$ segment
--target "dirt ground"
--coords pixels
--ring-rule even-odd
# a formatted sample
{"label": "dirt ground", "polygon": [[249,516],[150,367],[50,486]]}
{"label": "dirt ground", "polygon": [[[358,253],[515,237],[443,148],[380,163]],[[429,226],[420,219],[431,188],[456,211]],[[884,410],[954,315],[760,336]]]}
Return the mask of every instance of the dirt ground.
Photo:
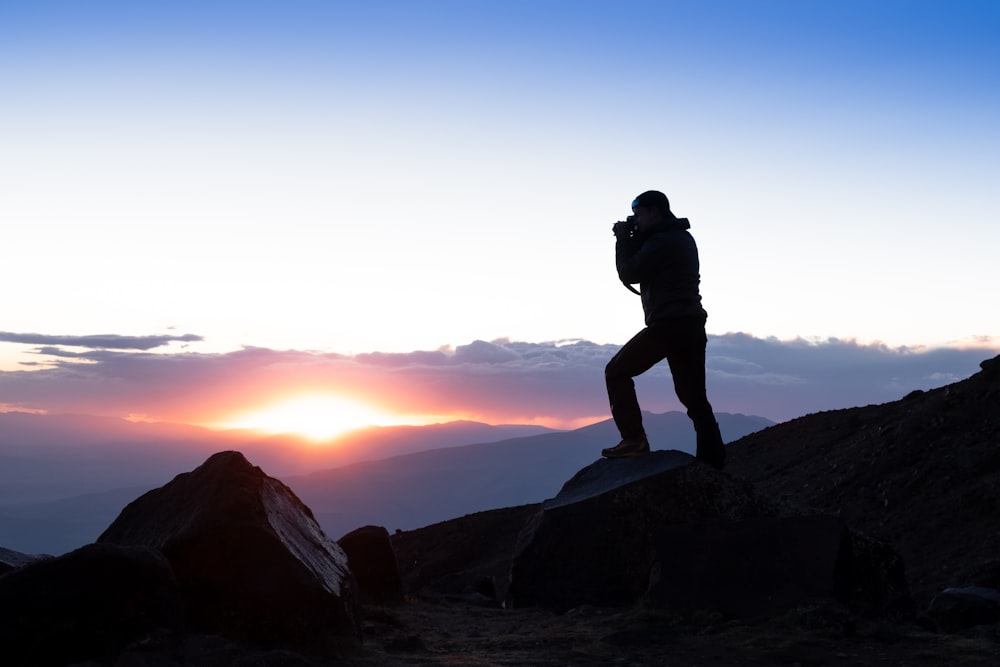
{"label": "dirt ground", "polygon": [[451,600],[411,600],[396,608],[368,608],[364,645],[349,655],[344,665],[365,666],[583,667],[596,665],[714,667],[741,665],[819,667],[983,666],[1000,664],[1000,641],[996,626],[985,626],[956,634],[930,633],[913,624],[896,624],[884,621],[861,621],[834,607],[803,608],[756,626],[715,618],[681,619],[657,611],[580,608],[561,614],[536,609],[506,610],[471,601]]}

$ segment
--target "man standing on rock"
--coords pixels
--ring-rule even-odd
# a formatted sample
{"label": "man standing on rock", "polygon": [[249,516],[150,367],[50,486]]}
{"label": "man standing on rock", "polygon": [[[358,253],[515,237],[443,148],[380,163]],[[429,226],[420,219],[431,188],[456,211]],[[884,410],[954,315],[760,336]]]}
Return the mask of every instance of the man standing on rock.
{"label": "man standing on rock", "polygon": [[642,192],[632,203],[633,215],[612,225],[616,241],[616,262],[619,278],[633,292],[631,285],[638,283],[646,326],[622,347],[606,366],[605,377],[612,415],[623,440],[617,445],[603,450],[602,456],[613,458],[641,455],[650,451],[635,390],[633,379],[664,359],[668,361],[676,394],[694,425],[697,439],[696,457],[719,469],[723,467],[725,456],[724,444],[706,390],[705,355],[707,340],[705,325],[707,314],[701,305],[698,251],[687,218],[678,218],[671,212],[668,198],[661,191]]}

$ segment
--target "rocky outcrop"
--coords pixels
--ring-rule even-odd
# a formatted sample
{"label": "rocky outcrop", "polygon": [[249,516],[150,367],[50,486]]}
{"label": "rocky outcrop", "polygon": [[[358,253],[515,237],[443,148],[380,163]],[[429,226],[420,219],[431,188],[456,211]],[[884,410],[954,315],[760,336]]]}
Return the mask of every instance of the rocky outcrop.
{"label": "rocky outcrop", "polygon": [[926,391],[913,392],[895,402],[811,414],[759,431],[727,446],[727,473],[749,480],[761,493],[777,498],[786,497],[819,511],[840,516],[853,530],[891,544],[905,561],[907,581],[916,603],[923,608],[946,587],[981,586],[1000,588],[1000,580],[978,579],[979,570],[995,562],[1000,551],[1000,532],[996,528],[1000,499],[1000,367],[1000,356],[981,362],[981,371],[962,381]]}
{"label": "rocky outcrop", "polygon": [[653,562],[651,548],[652,534],[662,526],[693,521],[759,516],[763,505],[749,489],[722,475],[711,474],[705,466],[691,465],[694,458],[678,451],[656,451],[646,456],[623,459],[601,459],[586,467],[565,483],[555,498],[547,500],[519,536],[511,571],[507,600],[510,606],[542,605],[564,609],[583,604],[606,605],[630,604],[645,595]]}
{"label": "rocky outcrop", "polygon": [[315,653],[336,652],[338,643],[358,637],[357,605],[355,587],[344,551],[321,531],[310,510],[283,484],[250,464],[239,452],[223,452],[214,455],[192,472],[181,474],[165,486],[145,494],[126,507],[98,540],[101,544],[140,545],[156,548],[164,554],[177,578],[187,621],[194,632],[215,634],[259,646],[289,647]]}
{"label": "rocky outcrop", "polygon": [[153,548],[93,544],[56,558],[36,561],[0,577],[0,661],[3,665],[32,667],[61,666],[85,660],[112,661],[126,645],[144,638],[154,631],[178,631],[182,626],[182,606],[176,580],[165,558]]}
{"label": "rocky outcrop", "polygon": [[424,599],[455,599],[487,606],[498,606],[505,598],[511,563],[519,532],[540,507],[540,503],[479,512],[411,531],[398,531],[392,537],[404,584],[409,595]]}
{"label": "rocky outcrop", "polygon": [[891,551],[880,552],[860,537],[857,543],[846,525],[834,516],[794,514],[759,495],[750,484],[718,472],[678,451],[658,451],[641,457],[597,461],[574,476],[553,499],[546,501],[521,534],[511,568],[507,603],[513,606],[541,605],[562,610],[581,605],[629,605],[640,601],[683,613],[706,609],[750,620],[770,616],[811,598],[832,598],[855,606],[859,612],[881,611],[908,599],[900,561]]}
{"label": "rocky outcrop", "polygon": [[397,558],[388,531],[382,526],[363,526],[339,538],[338,543],[347,555],[350,569],[358,588],[361,601],[366,604],[385,605],[399,604],[403,601],[404,589]]}

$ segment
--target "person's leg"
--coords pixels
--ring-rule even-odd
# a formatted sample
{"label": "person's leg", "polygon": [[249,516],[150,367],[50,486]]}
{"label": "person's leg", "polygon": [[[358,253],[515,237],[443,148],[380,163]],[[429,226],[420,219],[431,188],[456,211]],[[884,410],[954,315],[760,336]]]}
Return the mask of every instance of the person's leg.
{"label": "person's leg", "polygon": [[667,337],[669,341],[667,357],[673,379],[675,391],[680,401],[685,407],[695,429],[697,444],[696,456],[717,468],[722,468],[725,457],[724,445],[714,411],[707,397],[705,367],[705,355],[707,340],[703,323],[699,318],[679,323],[677,327],[671,329]]}
{"label": "person's leg", "polygon": [[633,378],[645,372],[665,357],[666,351],[663,340],[647,327],[638,333],[622,347],[606,366],[605,377],[612,417],[623,439],[645,438],[645,433],[643,427],[640,407],[636,396]]}

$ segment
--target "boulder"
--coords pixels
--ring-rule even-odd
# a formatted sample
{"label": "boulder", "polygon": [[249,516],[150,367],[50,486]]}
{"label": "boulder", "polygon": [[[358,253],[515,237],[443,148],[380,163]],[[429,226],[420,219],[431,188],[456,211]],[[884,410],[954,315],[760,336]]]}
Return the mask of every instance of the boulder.
{"label": "boulder", "polygon": [[162,551],[176,575],[191,631],[219,635],[261,647],[292,648],[323,654],[336,652],[338,643],[358,639],[359,630],[355,587],[344,551],[321,531],[311,512],[288,487],[251,464],[237,451],[216,453],[194,471],[176,476],[169,484],[149,492],[128,505],[98,539],[99,543],[150,546]]}
{"label": "boulder", "polygon": [[420,598],[461,600],[476,605],[494,607],[502,604],[505,597],[513,554],[519,532],[540,507],[540,502],[529,505],[503,508],[474,513],[407,532],[398,531],[392,538],[407,593]]}
{"label": "boulder", "polygon": [[672,450],[652,452],[646,456],[618,459],[601,459],[577,472],[553,499],[546,500],[519,536],[511,569],[506,603],[512,606],[540,605],[556,608],[568,608],[584,604],[604,606],[629,604],[645,596],[653,563],[651,546],[653,535],[660,527],[676,524],[760,516],[770,511],[766,503],[756,497],[751,487],[705,466],[686,453]]}
{"label": "boulder", "polygon": [[812,598],[832,598],[850,604],[886,607],[900,589],[908,600],[899,557],[891,553],[873,565],[869,541],[855,538],[839,517],[797,514],[759,495],[749,483],[732,478],[678,451],[657,451],[645,456],[597,461],[576,474],[553,499],[545,501],[520,535],[511,568],[507,602],[511,606],[541,605],[562,611],[579,605],[620,606],[641,602],[683,613],[706,609],[749,620],[772,616]]}
{"label": "boulder", "polygon": [[340,538],[338,543],[347,555],[350,569],[357,585],[361,601],[366,604],[387,605],[399,604],[403,601],[404,589],[397,559],[388,531],[382,526],[366,526],[357,529]]}
{"label": "boulder", "polygon": [[143,639],[155,631],[176,631],[182,627],[182,606],[176,580],[166,559],[157,550],[146,547],[126,547],[107,544],[91,544],[56,558],[36,561],[0,577],[0,643],[3,665],[37,667],[60,666],[88,660],[110,663],[128,645]]}

